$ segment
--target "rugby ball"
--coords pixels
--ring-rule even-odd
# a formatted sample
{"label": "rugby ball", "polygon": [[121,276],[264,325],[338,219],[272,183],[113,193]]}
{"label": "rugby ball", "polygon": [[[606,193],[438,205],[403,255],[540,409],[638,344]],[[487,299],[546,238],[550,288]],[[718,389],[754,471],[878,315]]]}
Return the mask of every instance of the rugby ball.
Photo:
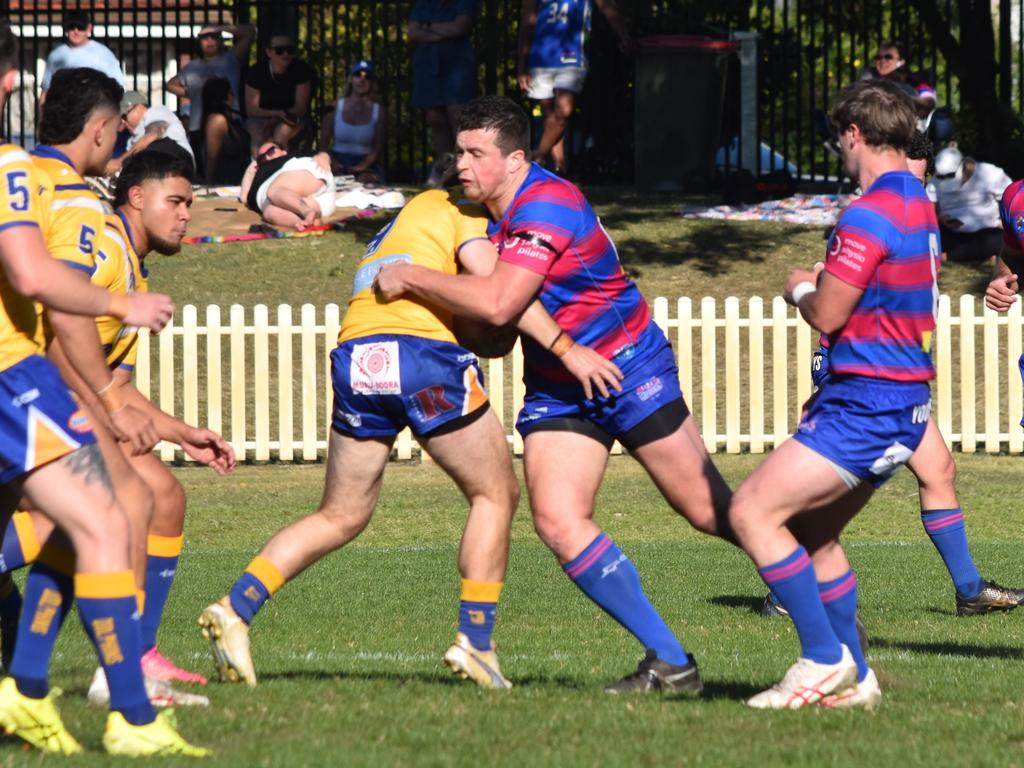
{"label": "rugby ball", "polygon": [[489,358],[498,358],[503,357],[510,353],[518,337],[518,329],[512,324],[497,326],[481,321],[456,315],[454,322],[454,331],[459,344],[480,357]]}

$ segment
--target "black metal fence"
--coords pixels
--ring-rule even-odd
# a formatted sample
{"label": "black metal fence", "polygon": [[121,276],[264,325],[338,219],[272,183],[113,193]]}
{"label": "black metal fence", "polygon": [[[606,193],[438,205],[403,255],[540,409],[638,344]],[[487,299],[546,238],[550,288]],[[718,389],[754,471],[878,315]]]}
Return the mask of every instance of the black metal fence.
{"label": "black metal fence", "polygon": [[[967,50],[967,42],[977,39],[977,14],[968,19],[969,7],[992,5],[972,0],[732,0],[618,0],[634,36],[683,33],[723,37],[741,29],[759,33],[757,141],[769,167],[781,157],[796,166],[799,178],[821,177],[834,172],[836,163],[824,150],[814,127],[815,110],[824,111],[833,94],[860,74],[883,39],[901,40],[909,65],[934,77],[939,102],[963,113],[961,80],[971,75],[972,56],[991,56],[994,68],[991,85],[1000,103],[1018,116],[1024,104],[1024,0],[996,0],[991,30],[993,51]],[[405,27],[412,0],[274,0],[210,2],[124,0],[52,2],[4,2],[5,10],[21,40],[22,77],[7,110],[5,132],[12,140],[33,145],[36,99],[47,53],[62,41],[61,16],[66,8],[81,7],[92,11],[95,37],[109,46],[123,63],[129,87],[147,93],[154,102],[178,106],[163,85],[194,52],[195,34],[203,24],[246,20],[257,25],[261,43],[280,30],[295,35],[302,55],[320,73],[313,98],[316,115],[330,108],[341,92],[350,62],[365,57],[376,61],[382,101],[388,113],[388,139],[385,161],[391,179],[419,179],[430,159],[430,145],[422,116],[408,106],[412,77]],[[567,136],[574,176],[586,180],[627,181],[633,172],[633,63],[618,50],[618,42],[600,13],[595,13],[590,46],[590,73]],[[519,7],[514,0],[479,0],[474,36],[481,91],[520,96],[516,84],[515,53]],[[735,66],[728,82],[722,141],[728,144],[739,131],[739,81]],[[965,143],[983,156],[992,147],[969,145],[986,116],[965,114],[959,122]],[[253,57],[262,56],[262,45],[256,44]]]}

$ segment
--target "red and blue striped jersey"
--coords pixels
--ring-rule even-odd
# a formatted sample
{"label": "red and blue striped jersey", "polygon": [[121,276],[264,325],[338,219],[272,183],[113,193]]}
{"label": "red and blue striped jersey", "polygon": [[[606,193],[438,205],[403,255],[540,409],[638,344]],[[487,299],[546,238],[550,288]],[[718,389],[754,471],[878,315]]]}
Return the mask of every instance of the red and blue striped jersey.
{"label": "red and blue striped jersey", "polygon": [[1001,197],[999,208],[1003,231],[1003,242],[1008,249],[1017,253],[1024,252],[1024,179],[1020,179],[1008,186]]}
{"label": "red and blue striped jersey", "polygon": [[[501,260],[545,276],[538,298],[563,331],[579,343],[589,346],[608,359],[634,346],[651,321],[648,306],[638,288],[622,269],[615,246],[580,190],[574,185],[534,164],[512,202],[499,220],[490,224],[488,232]],[[528,373],[561,382],[574,380],[558,359],[524,335],[524,354]]]}
{"label": "red and blue striped jersey", "polygon": [[908,172],[892,172],[881,175],[864,195],[844,210],[828,242],[825,271],[864,292],[845,326],[828,336],[831,370],[834,375],[851,375],[898,381],[927,381],[935,376],[930,351],[938,298],[937,273],[940,253],[938,224],[933,207],[919,181]]}

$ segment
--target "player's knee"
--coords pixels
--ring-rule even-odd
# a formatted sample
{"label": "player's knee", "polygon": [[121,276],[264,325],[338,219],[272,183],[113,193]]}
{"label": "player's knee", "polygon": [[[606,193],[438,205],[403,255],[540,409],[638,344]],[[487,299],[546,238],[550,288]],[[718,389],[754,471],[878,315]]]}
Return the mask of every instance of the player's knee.
{"label": "player's knee", "polygon": [[728,525],[739,541],[743,541],[757,530],[759,521],[759,507],[753,495],[741,487],[733,496],[728,511],[727,519]]}
{"label": "player's knee", "polygon": [[124,516],[130,521],[133,527],[137,527],[144,530],[148,528],[153,518],[156,504],[154,493],[146,483],[137,475],[120,482],[115,490],[118,504]]}
{"label": "player's knee", "polygon": [[559,554],[571,540],[574,527],[572,520],[568,520],[563,516],[554,511],[541,508],[533,510],[533,527],[539,538],[552,552]]}
{"label": "player's knee", "polygon": [[372,516],[373,507],[365,508],[360,505],[338,504],[323,504],[317,513],[327,525],[331,544],[345,543],[359,535],[367,526]]}
{"label": "player's knee", "polygon": [[955,485],[957,473],[956,464],[951,454],[947,452],[940,460],[930,463],[927,472],[921,473],[918,477],[919,486],[924,490],[937,492],[944,491],[955,492]]}

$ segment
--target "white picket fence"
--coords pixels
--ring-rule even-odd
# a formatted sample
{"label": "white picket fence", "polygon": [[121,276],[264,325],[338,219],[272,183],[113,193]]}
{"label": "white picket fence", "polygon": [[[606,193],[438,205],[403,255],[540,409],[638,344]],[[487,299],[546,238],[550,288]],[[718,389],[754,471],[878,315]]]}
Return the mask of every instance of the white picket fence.
{"label": "white picket fence", "polygon": [[[332,303],[319,312],[313,305],[302,305],[297,324],[292,306],[278,306],[273,322],[267,306],[231,306],[225,323],[220,306],[207,306],[202,326],[197,308],[189,304],[157,338],[142,334],[136,374],[136,385],[164,410],[217,431],[230,440],[241,460],[316,461],[326,449],[332,402],[328,360],[340,329],[341,309]],[[700,424],[708,451],[759,453],[789,437],[797,422],[800,407],[810,394],[810,360],[817,341],[810,327],[781,299],[701,299],[698,303],[684,296],[671,305],[667,298],[654,299],[654,320],[665,330],[676,351],[683,391]],[[1024,406],[1017,361],[1022,351],[1022,301],[1002,316],[984,308],[977,298],[967,295],[960,297],[956,317],[949,296],[941,296],[934,348],[938,376],[934,388],[934,412],[947,442],[965,452],[1024,452],[1024,432],[1019,424]],[[511,427],[524,395],[519,344],[509,358],[483,362],[492,404],[508,430],[514,452],[521,455],[522,441]],[[411,458],[417,445],[407,429],[396,442],[397,458]],[[185,458],[177,447],[162,443],[159,454],[166,461]]]}

